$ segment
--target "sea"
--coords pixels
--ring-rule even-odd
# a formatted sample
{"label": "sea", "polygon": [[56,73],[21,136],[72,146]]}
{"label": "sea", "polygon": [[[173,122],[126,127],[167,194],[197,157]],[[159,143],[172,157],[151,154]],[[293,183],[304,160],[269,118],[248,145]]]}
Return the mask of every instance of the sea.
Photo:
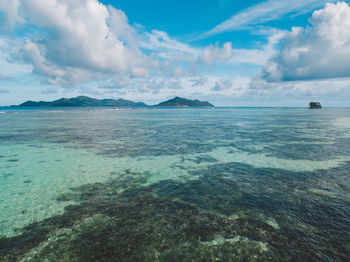
{"label": "sea", "polygon": [[318,110],[299,108],[162,108],[116,110],[112,108],[0,108],[0,261],[247,261],[349,261],[350,253],[350,108],[325,108]]}

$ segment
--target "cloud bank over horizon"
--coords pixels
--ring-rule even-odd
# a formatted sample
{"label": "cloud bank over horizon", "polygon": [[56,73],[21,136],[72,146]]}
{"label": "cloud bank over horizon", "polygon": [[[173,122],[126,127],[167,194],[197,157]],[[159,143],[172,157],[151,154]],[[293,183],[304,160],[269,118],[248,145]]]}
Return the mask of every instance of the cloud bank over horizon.
{"label": "cloud bank over horizon", "polygon": [[[317,0],[297,1],[292,5],[286,1],[269,0],[244,8],[228,19],[215,26],[209,31],[204,30],[198,34],[199,38],[213,38],[213,40],[194,40],[178,37],[172,37],[170,33],[156,28],[146,28],[134,21],[130,22],[126,12],[112,5],[95,0],[14,0],[10,2],[0,0],[0,68],[3,69],[0,76],[1,104],[23,98],[34,93],[36,98],[53,98],[61,94],[72,95],[85,94],[100,97],[124,97],[137,100],[143,99],[147,102],[154,102],[177,95],[200,98],[213,101],[220,105],[225,105],[257,103],[273,103],[277,105],[283,99],[288,100],[292,106],[302,97],[306,99],[324,99],[332,97],[336,100],[344,100],[344,93],[349,95],[350,59],[350,8],[348,3]],[[311,11],[309,22],[304,22],[304,26],[281,28],[273,26],[269,22],[290,17],[301,17]],[[238,31],[230,36],[225,34],[232,31]],[[242,29],[247,36],[240,36]],[[239,46],[240,41],[248,44]]]}

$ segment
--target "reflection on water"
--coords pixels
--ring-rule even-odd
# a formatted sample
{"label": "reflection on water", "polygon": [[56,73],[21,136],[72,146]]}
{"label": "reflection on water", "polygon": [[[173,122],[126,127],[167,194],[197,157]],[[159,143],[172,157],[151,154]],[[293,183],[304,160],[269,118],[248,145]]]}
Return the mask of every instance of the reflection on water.
{"label": "reflection on water", "polygon": [[324,109],[317,112],[303,109],[233,109],[191,110],[141,110],[117,112],[100,110],[89,111],[81,110],[54,112],[8,112],[0,117],[0,198],[1,218],[0,261],[259,261],[347,261],[350,251],[350,149],[349,125],[339,125],[338,119],[350,119],[350,109]]}

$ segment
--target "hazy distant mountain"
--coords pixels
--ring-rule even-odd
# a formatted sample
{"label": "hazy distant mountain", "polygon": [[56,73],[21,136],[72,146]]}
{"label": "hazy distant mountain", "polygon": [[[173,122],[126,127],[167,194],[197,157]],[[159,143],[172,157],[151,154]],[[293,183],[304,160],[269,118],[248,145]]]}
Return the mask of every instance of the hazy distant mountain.
{"label": "hazy distant mountain", "polygon": [[96,99],[85,96],[79,96],[74,98],[62,98],[54,101],[48,102],[42,101],[38,102],[32,101],[27,101],[19,105],[21,107],[109,107],[107,106],[116,107],[147,107],[146,103],[140,102],[134,102],[129,100],[119,99],[116,100],[112,99]]}
{"label": "hazy distant mountain", "polygon": [[155,106],[162,107],[213,107],[215,106],[206,101],[192,100],[187,99],[179,97],[176,97],[174,98],[164,102],[162,102]]}

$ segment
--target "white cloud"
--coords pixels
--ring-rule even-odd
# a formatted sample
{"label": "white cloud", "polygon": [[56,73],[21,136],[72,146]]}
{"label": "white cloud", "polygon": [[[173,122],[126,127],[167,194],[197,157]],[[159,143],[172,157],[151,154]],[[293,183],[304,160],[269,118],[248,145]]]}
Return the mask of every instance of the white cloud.
{"label": "white cloud", "polygon": [[192,83],[192,87],[199,87],[204,86],[206,85],[208,81],[208,77],[200,76],[201,77],[193,78],[190,80]]}
{"label": "white cloud", "polygon": [[290,104],[293,100],[297,106],[307,106],[308,102],[315,100],[316,101],[327,101],[326,106],[338,106],[340,105],[336,103],[341,101],[340,106],[347,105],[344,101],[347,101],[350,95],[350,91],[349,87],[350,83],[350,78],[326,79],[303,81],[277,82],[269,82],[260,78],[256,78],[250,84],[250,97],[260,100],[271,101],[271,100],[280,101],[281,106],[283,103],[291,105]]}
{"label": "white cloud", "polygon": [[261,73],[261,77],[269,81],[288,81],[318,79],[346,77],[350,77],[350,8],[348,4],[344,2],[340,2],[336,4],[327,4],[325,8],[314,12],[310,20],[311,26],[306,28],[294,27],[291,32],[287,33],[282,44],[280,52],[269,61],[263,68]]}
{"label": "white cloud", "polygon": [[151,50],[158,53],[157,54],[160,58],[177,62],[181,62],[185,61],[195,66],[195,64],[204,64],[209,65],[216,62],[221,62],[229,60],[234,54],[232,47],[232,42],[225,42],[221,48],[217,42],[215,45],[210,45],[204,48],[195,48],[188,45],[180,42],[172,38],[165,32],[157,30],[152,30],[151,33],[145,33],[142,37],[140,43],[140,47],[146,49]]}
{"label": "white cloud", "polygon": [[165,58],[169,57],[166,55],[167,51],[183,53],[196,53],[196,49],[193,48],[188,45],[171,38],[166,32],[157,30],[152,30],[150,33],[146,32],[142,37],[140,44],[140,47],[147,49],[152,50],[159,52],[164,52],[164,54],[159,56],[161,56]]}
{"label": "white cloud", "polygon": [[[88,84],[88,88],[83,87],[83,90],[88,90],[92,93],[97,94],[103,94],[108,93],[110,97],[112,95],[121,94],[124,98],[136,101],[145,101],[151,104],[156,103],[167,98],[171,98],[175,96],[187,97],[188,98],[207,99],[211,96],[219,97],[227,99],[227,97],[240,97],[248,93],[250,88],[249,85],[250,79],[242,77],[221,77],[205,75],[207,76],[189,77],[183,77],[169,78],[164,76],[144,78],[136,78],[118,77],[112,80],[108,78],[104,83],[100,82],[94,85]],[[213,88],[217,83],[221,83],[226,86],[221,90],[213,90]]]}
{"label": "white cloud", "polygon": [[[32,69],[31,66],[15,63],[13,63],[14,56],[16,56],[17,51],[20,47],[20,44],[16,41],[14,41],[8,38],[0,36],[0,63],[1,73],[10,77],[14,79],[15,78],[19,75],[23,74],[30,73]],[[17,79],[18,81],[22,79]]]}
{"label": "white cloud", "polygon": [[[38,28],[36,35],[27,40],[21,49],[23,60],[33,66],[33,72],[41,76],[43,80],[51,84],[62,85],[74,84],[87,81],[93,76],[100,74],[125,74],[137,76],[146,76],[148,72],[148,60],[136,46],[133,40],[135,33],[133,29],[128,23],[127,18],[123,12],[112,7],[108,7],[95,0],[78,0],[74,1],[60,0],[22,0],[6,10],[8,24],[14,21],[21,21],[24,26],[29,25]],[[18,19],[18,12],[23,16]]]}
{"label": "white cloud", "polygon": [[72,86],[93,80],[97,82],[101,79],[115,76],[148,77],[152,74],[176,77],[195,76],[197,66],[201,64],[210,65],[216,62],[228,61],[233,55],[232,43],[224,43],[221,48],[218,44],[209,46],[205,48],[195,48],[171,38],[166,32],[155,30],[148,32],[139,32],[139,26],[131,26],[124,12],[113,7],[104,5],[97,0],[77,0],[73,1],[63,0],[16,0],[7,5],[0,3],[0,10],[6,14],[4,26],[9,30],[16,24],[23,28],[30,26],[36,33],[23,37],[12,35],[10,37],[17,38],[19,47],[12,53],[13,61],[31,65],[33,73],[39,77],[42,83],[61,86]]}
{"label": "white cloud", "polygon": [[[92,94],[100,97],[106,96],[120,96],[134,100],[144,100],[152,104],[174,96],[204,99],[218,101],[222,99],[228,105],[232,105],[234,99],[245,99],[249,102],[249,97],[266,100],[270,97],[285,99],[316,96],[338,95],[350,81],[340,82],[266,82],[273,81],[317,78],[317,72],[327,77],[340,76],[348,76],[350,66],[349,35],[349,7],[345,4],[329,5],[323,10],[315,12],[311,20],[312,28],[296,28],[285,36],[281,52],[276,56],[276,47],[286,32],[261,26],[254,33],[263,34],[267,39],[267,43],[255,49],[235,49],[230,42],[221,43],[199,48],[176,40],[163,31],[153,30],[148,32],[138,26],[130,25],[127,17],[123,11],[104,5],[96,0],[14,0],[7,6],[0,0],[0,12],[5,12],[2,35],[0,39],[0,67],[4,76],[33,82],[28,87],[28,94],[38,86],[36,75],[41,80],[40,93],[53,95],[57,89],[67,95]],[[242,18],[241,22],[222,30],[229,30],[247,25],[261,23],[294,12],[299,12],[302,6],[306,6],[308,11],[313,5],[318,5],[323,1],[296,0],[296,7],[287,7],[286,1],[270,0],[237,14]],[[251,83],[250,77],[237,77],[237,71],[244,75],[253,74],[248,70],[256,70],[256,65],[265,65],[262,74],[265,78],[256,79]],[[17,28],[31,28],[21,36],[9,32],[16,25],[21,25]],[[14,83],[5,90],[15,90]],[[24,85],[17,84],[17,90],[22,90]],[[71,87],[75,88],[56,88],[55,86]],[[8,82],[10,78],[2,78]],[[285,6],[288,11],[282,11]],[[214,72],[220,76],[213,76]]]}
{"label": "white cloud", "polygon": [[288,0],[269,0],[243,10],[234,15],[229,19],[223,22],[215,27],[209,31],[204,33],[201,37],[208,37],[219,33],[241,29],[247,26],[265,23],[266,22],[282,18],[283,17],[295,13],[306,13],[315,9],[323,5],[328,2],[334,2],[331,0],[293,0],[292,2]]}
{"label": "white cloud", "polygon": [[216,81],[215,86],[210,90],[217,91],[223,91],[223,90],[231,88],[233,84],[231,80],[226,78],[222,78],[224,79],[218,79],[220,80]]}
{"label": "white cloud", "polygon": [[38,75],[44,80],[43,82],[53,85],[74,85],[83,82],[90,81],[92,74],[86,70],[80,69],[79,67],[75,67],[66,65],[58,65],[53,61],[45,57],[46,50],[45,46],[39,45],[31,41],[26,41],[28,42],[22,46],[21,52],[23,56],[24,61],[29,62],[33,67],[33,72]]}
{"label": "white cloud", "polygon": [[285,31],[274,29],[264,29],[261,33],[267,36],[267,43],[260,48],[250,49],[233,49],[234,56],[230,59],[230,63],[244,63],[256,65],[264,65],[272,56],[276,54],[276,45],[280,43],[281,39],[285,36]]}
{"label": "white cloud", "polygon": [[[16,0],[6,1],[2,0],[4,1],[0,1],[0,32],[7,32],[13,30],[14,27],[17,22],[23,22],[23,20],[18,14],[18,10],[20,2],[20,0]],[[1,18],[2,14],[3,16],[1,20]]]}
{"label": "white cloud", "polygon": [[220,48],[217,44],[215,45],[211,45],[205,48],[204,50],[199,56],[197,60],[198,63],[204,63],[208,65],[212,64],[214,62],[223,62],[229,60],[233,55],[232,42],[228,42],[224,44],[222,48]]}

